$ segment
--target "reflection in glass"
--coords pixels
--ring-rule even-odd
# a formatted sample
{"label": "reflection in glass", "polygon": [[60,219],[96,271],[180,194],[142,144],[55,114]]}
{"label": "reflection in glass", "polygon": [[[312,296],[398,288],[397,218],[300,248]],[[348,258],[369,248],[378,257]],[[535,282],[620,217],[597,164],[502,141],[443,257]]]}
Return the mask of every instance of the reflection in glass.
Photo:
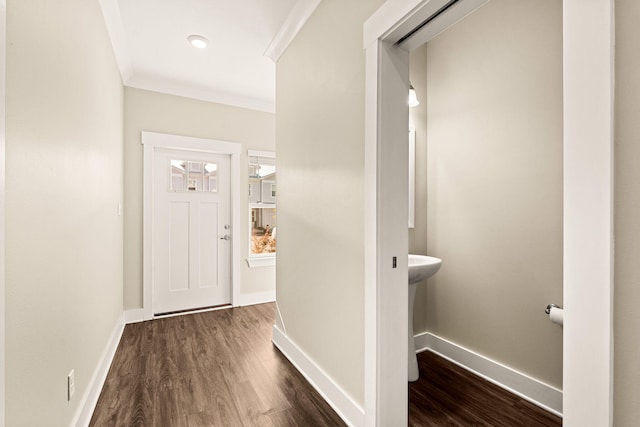
{"label": "reflection in glass", "polygon": [[170,167],[171,171],[170,176],[169,191],[176,192],[194,191],[199,192],[217,192],[217,164],[204,162],[179,160],[170,160]]}
{"label": "reflection in glass", "polygon": [[188,180],[187,191],[202,191],[203,167],[202,162],[195,162],[189,161],[188,164],[189,165]]}
{"label": "reflection in glass", "polygon": [[204,191],[213,192],[217,192],[217,164],[213,163],[204,163]]}
{"label": "reflection in glass", "polygon": [[261,198],[261,202],[264,203],[272,203],[270,204],[276,203],[276,190],[275,192],[276,185],[273,180],[262,180]]}
{"label": "reflection in glass", "polygon": [[186,161],[180,160],[171,160],[170,186],[170,190],[175,192],[180,191],[185,191],[185,184],[187,180],[187,168]]}

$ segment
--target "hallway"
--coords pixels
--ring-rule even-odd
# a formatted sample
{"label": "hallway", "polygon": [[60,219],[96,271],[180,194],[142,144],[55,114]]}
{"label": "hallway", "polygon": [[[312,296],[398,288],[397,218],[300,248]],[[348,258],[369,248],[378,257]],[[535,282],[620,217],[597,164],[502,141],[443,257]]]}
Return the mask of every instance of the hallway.
{"label": "hallway", "polygon": [[271,330],[275,317],[275,304],[263,304],[167,318],[127,325],[91,421],[91,426],[155,426],[170,427],[193,426],[338,426],[345,424],[304,378],[271,343]]}

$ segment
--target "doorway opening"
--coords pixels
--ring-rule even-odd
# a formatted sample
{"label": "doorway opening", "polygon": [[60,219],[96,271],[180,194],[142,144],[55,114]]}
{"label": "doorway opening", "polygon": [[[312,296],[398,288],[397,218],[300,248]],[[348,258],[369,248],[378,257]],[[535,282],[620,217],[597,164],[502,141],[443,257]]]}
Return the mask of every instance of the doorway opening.
{"label": "doorway opening", "polygon": [[[611,356],[612,226],[612,153],[613,0],[600,0],[586,4],[578,0],[563,0],[563,206],[563,292],[565,308],[565,324],[563,332],[563,415],[566,422],[574,425],[595,424],[608,425],[612,416]],[[408,120],[407,94],[409,90],[409,52],[486,3],[482,0],[451,2],[445,0],[415,1],[402,3],[387,1],[364,25],[364,44],[366,55],[365,173],[367,201],[365,271],[365,413],[367,425],[399,425],[407,422],[407,267],[402,263],[392,264],[391,259],[404,259],[407,253],[407,235],[406,230],[407,182],[406,177],[407,147],[396,142],[405,140]],[[400,40],[437,13],[438,17],[398,44]],[[595,357],[588,362],[578,357],[586,351]],[[585,102],[587,98],[599,102]],[[445,6],[446,12],[438,13]]]}
{"label": "doorway opening", "polygon": [[[533,410],[553,426],[562,412],[562,327],[550,322],[543,309],[552,302],[562,307],[562,3],[554,0],[532,3],[493,0],[410,52],[410,81],[420,102],[409,110],[410,122],[417,132],[417,227],[409,232],[409,253],[443,258],[443,267],[425,283],[417,284],[413,323],[417,351],[428,351],[458,363],[545,410],[523,403],[520,412],[500,408],[500,398],[484,413],[474,406],[470,412],[491,424],[503,416],[527,419]],[[421,376],[409,389],[410,425],[433,414],[436,425],[438,410],[428,411],[429,404],[415,405],[416,399],[431,378]],[[469,400],[460,397],[461,409],[475,398],[470,393]],[[438,388],[432,400],[450,390]],[[430,357],[426,354],[419,354],[420,361]]]}

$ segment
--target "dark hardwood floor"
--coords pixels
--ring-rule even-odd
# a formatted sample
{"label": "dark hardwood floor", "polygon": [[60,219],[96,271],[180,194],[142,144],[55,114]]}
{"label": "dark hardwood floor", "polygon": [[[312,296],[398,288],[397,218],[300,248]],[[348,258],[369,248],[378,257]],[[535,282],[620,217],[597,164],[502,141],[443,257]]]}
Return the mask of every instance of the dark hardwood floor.
{"label": "dark hardwood floor", "polygon": [[302,376],[271,343],[271,330],[275,317],[275,304],[255,305],[161,319],[126,326],[125,330],[91,421],[91,426],[147,426],[170,427],[193,426],[275,426],[345,426],[340,418]]}
{"label": "dark hardwood floor", "polygon": [[536,427],[559,426],[563,425],[560,418],[483,379],[429,351],[418,354],[420,376],[419,380],[409,385],[409,427],[447,426]]}
{"label": "dark hardwood floor", "polygon": [[[207,426],[241,427],[262,426],[286,427],[341,426],[346,425],[304,378],[271,343],[271,329],[275,319],[275,304],[255,305],[161,319],[126,326],[120,343],[91,421],[91,426],[155,426],[162,427]],[[409,426],[560,426],[560,420],[511,394],[428,352],[418,355],[421,377],[419,381],[410,385]]]}

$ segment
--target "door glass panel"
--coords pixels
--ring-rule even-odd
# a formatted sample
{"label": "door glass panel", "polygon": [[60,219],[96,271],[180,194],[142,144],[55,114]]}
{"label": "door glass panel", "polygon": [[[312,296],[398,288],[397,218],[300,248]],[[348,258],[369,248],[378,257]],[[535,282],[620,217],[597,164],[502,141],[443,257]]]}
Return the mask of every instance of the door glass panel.
{"label": "door glass panel", "polygon": [[217,175],[218,167],[217,163],[193,161],[181,160],[170,160],[170,167],[171,171],[170,176],[169,191],[174,192],[217,192],[218,188]]}
{"label": "door glass panel", "polygon": [[186,191],[187,173],[186,162],[182,160],[171,160],[170,168],[171,168],[169,188],[170,190],[175,192],[180,191]]}
{"label": "door glass panel", "polygon": [[203,176],[202,169],[203,171],[203,166],[202,162],[196,162],[188,161],[189,168],[188,183],[187,191],[202,191],[203,180]]}
{"label": "door glass panel", "polygon": [[217,192],[217,163],[204,163],[204,191],[213,192]]}

